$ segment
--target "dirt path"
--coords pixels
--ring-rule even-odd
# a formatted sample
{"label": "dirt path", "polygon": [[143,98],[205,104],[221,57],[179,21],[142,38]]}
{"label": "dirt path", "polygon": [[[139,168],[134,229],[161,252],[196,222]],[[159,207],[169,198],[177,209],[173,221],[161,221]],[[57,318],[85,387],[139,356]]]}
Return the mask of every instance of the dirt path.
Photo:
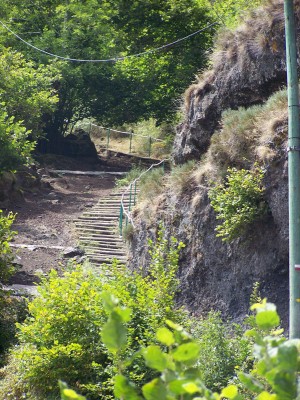
{"label": "dirt path", "polygon": [[74,221],[79,216],[87,209],[95,204],[100,198],[109,194],[115,186],[116,177],[112,175],[94,176],[52,175],[47,168],[82,170],[106,170],[102,165],[96,167],[86,162],[76,162],[72,160],[60,159],[59,163],[52,163],[38,172],[42,175],[42,186],[24,194],[24,198],[13,205],[12,210],[17,214],[13,228],[18,232],[12,244],[16,251],[16,261],[20,266],[19,270],[13,279],[11,283],[16,284],[31,284],[35,279],[35,274],[47,274],[51,268],[61,271],[65,268],[71,257],[76,256],[78,261],[82,260],[82,255],[73,251],[77,244]]}

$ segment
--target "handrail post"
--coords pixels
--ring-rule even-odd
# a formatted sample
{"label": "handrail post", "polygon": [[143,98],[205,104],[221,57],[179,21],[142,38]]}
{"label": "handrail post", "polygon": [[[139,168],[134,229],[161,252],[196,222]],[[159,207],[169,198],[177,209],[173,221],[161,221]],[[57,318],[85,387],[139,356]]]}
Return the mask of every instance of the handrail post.
{"label": "handrail post", "polygon": [[121,238],[122,236],[123,220],[123,208],[122,201],[120,207],[119,222],[119,231]]}
{"label": "handrail post", "polygon": [[131,211],[131,207],[132,193],[132,184],[130,184],[129,197],[129,208],[128,206],[129,211]]}
{"label": "handrail post", "polygon": [[108,151],[110,139],[110,128],[107,128],[107,143],[106,148]]}
{"label": "handrail post", "polygon": [[131,155],[132,147],[132,138],[133,134],[134,133],[130,132],[130,139],[129,152]]}
{"label": "handrail post", "polygon": [[134,184],[134,202],[133,203],[135,207],[136,204],[136,196],[137,186],[137,182],[135,179]]}
{"label": "handrail post", "polygon": [[149,136],[149,158],[151,155],[151,136]]}

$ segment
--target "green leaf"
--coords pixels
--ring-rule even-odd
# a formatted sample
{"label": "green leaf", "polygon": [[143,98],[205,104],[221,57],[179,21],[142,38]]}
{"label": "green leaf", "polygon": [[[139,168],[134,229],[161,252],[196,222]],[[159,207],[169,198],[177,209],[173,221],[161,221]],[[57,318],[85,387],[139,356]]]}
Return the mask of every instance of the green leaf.
{"label": "green leaf", "polygon": [[271,329],[279,325],[280,321],[280,319],[276,311],[272,310],[268,310],[266,311],[261,311],[257,313],[256,318],[256,322],[259,328],[265,330]]}
{"label": "green leaf", "polygon": [[103,304],[104,308],[108,314],[112,313],[117,305],[119,304],[119,300],[113,295],[110,293],[106,291],[104,291],[103,293],[102,291],[101,297],[103,301]]}
{"label": "green leaf", "polygon": [[238,390],[236,386],[234,385],[230,385],[228,386],[222,390],[220,397],[224,397],[230,399],[234,399],[237,395],[238,397]]}
{"label": "green leaf", "polygon": [[170,320],[166,320],[166,324],[171,328],[179,332],[182,332],[183,331],[183,327],[177,324]]}
{"label": "green leaf", "polygon": [[144,396],[147,400],[166,400],[166,398],[167,392],[164,384],[160,379],[156,378],[142,387],[142,391]]}
{"label": "green leaf", "polygon": [[185,379],[176,379],[172,381],[168,384],[170,391],[177,395],[180,395],[186,393],[186,391],[184,388],[184,384],[188,383],[189,382]]}
{"label": "green leaf", "polygon": [[241,372],[241,373],[238,374],[238,376],[240,380],[245,386],[248,389],[256,393],[260,393],[263,389],[263,385],[253,377],[251,375],[247,374]]}
{"label": "green leaf", "polygon": [[110,351],[114,353],[122,349],[126,345],[127,339],[127,330],[121,321],[114,319],[110,319],[103,327],[101,335],[103,342]]}
{"label": "green leaf", "polygon": [[258,395],[257,400],[277,400],[278,398],[276,394],[271,394],[265,391],[262,392]]}
{"label": "green leaf", "polygon": [[129,322],[131,319],[131,310],[132,309],[128,308],[115,307],[112,315],[111,316],[113,319],[113,314],[117,314],[118,316],[122,321],[123,322]]}
{"label": "green leaf", "polygon": [[184,384],[183,387],[185,391],[186,392],[190,394],[192,394],[196,393],[200,391],[200,388],[193,382],[188,382]]}
{"label": "green leaf", "polygon": [[165,346],[170,346],[175,343],[175,338],[172,332],[168,329],[163,327],[163,328],[158,329],[157,333],[156,334],[157,339],[163,344],[167,345]]}
{"label": "green leaf", "polygon": [[67,384],[65,382],[59,381],[59,383],[61,398],[63,400],[86,400],[86,398],[78,394],[73,390],[68,388]]}
{"label": "green leaf", "polygon": [[125,376],[121,375],[116,375],[114,381],[114,393],[117,398],[123,398],[127,400],[140,400],[141,398],[138,394],[136,390],[135,385],[126,378]]}
{"label": "green leaf", "polygon": [[161,372],[166,368],[167,364],[167,358],[166,356],[159,347],[160,346],[152,345],[143,350],[143,355],[147,365],[148,366]]}
{"label": "green leaf", "polygon": [[193,342],[189,342],[191,343],[182,344],[172,353],[174,360],[182,362],[195,360],[198,356],[200,351],[200,347],[197,343]]}

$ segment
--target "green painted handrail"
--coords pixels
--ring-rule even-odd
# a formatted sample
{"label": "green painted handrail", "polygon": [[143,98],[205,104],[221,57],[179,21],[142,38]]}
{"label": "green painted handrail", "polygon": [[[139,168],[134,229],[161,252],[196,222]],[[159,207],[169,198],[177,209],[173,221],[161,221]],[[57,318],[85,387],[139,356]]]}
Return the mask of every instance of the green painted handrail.
{"label": "green painted handrail", "polygon": [[[121,238],[123,235],[123,224],[124,214],[125,216],[125,220],[126,228],[130,223],[134,228],[133,220],[131,214],[132,206],[136,206],[137,188],[137,184],[140,179],[144,174],[148,172],[154,167],[156,167],[162,164],[163,170],[164,173],[165,171],[165,162],[169,160],[170,159],[164,159],[158,163],[154,164],[151,165],[147,170],[142,172],[139,177],[132,181],[125,190],[122,195],[120,206],[119,223],[119,233]],[[129,191],[129,198],[128,211],[126,211],[124,204],[124,197]]]}

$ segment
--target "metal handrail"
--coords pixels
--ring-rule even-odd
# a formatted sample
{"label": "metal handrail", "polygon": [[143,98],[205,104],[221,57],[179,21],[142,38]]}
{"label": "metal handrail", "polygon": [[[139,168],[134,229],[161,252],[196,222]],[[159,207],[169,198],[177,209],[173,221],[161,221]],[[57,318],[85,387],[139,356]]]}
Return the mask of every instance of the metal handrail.
{"label": "metal handrail", "polygon": [[[125,214],[126,223],[126,227],[127,226],[129,222],[134,228],[134,225],[131,211],[132,207],[136,204],[136,199],[137,183],[141,178],[142,176],[148,172],[154,167],[156,167],[162,164],[163,164],[163,168],[165,163],[165,162],[170,160],[169,158],[167,159],[162,160],[156,164],[152,164],[148,169],[144,171],[135,179],[130,183],[123,193],[121,199],[120,205],[119,224],[119,233],[121,238],[123,235],[123,218]],[[128,210],[126,210],[124,203],[124,197],[128,192],[129,190],[129,201]],[[132,189],[134,189],[133,193],[132,193]],[[133,194],[133,199],[132,201],[132,196]]]}

